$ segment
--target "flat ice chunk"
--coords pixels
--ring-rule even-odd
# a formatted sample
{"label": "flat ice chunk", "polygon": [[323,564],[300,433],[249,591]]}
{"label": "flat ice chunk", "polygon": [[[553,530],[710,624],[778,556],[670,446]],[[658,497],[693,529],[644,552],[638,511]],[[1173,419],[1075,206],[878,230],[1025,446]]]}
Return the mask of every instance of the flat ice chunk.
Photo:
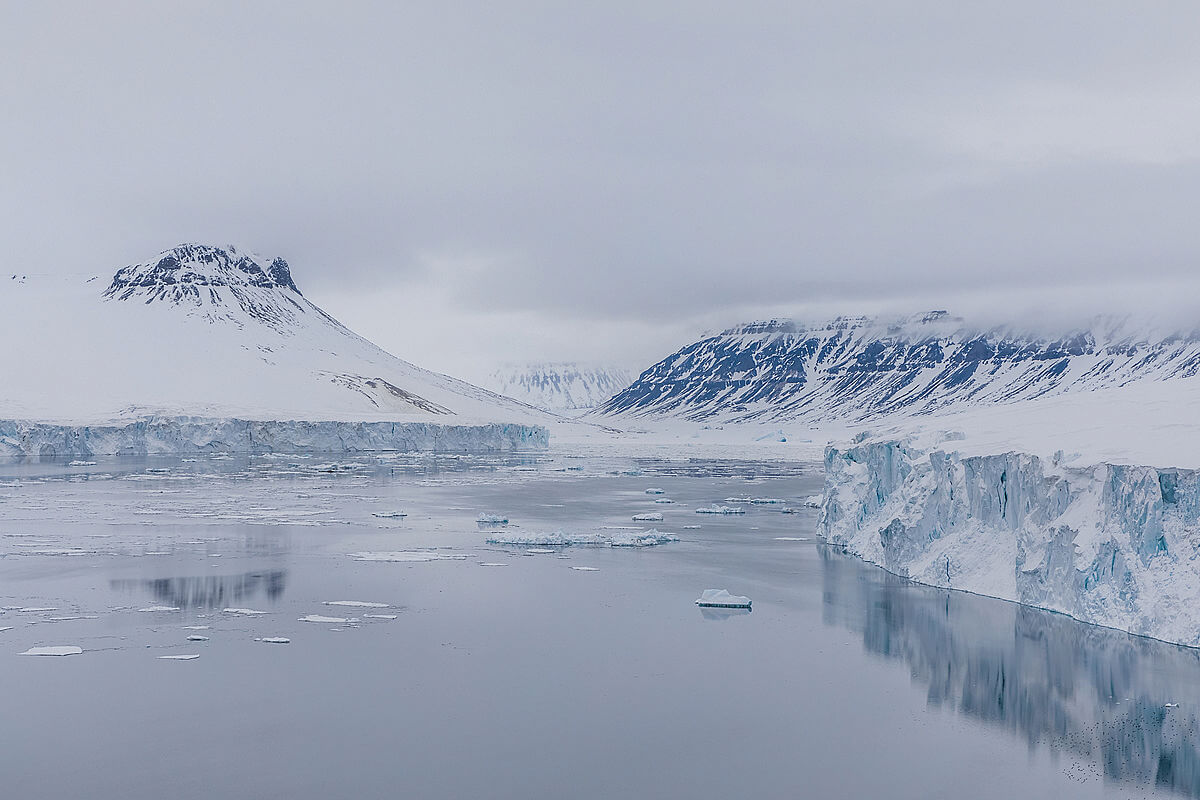
{"label": "flat ice chunk", "polygon": [[45,646],[43,647],[33,647],[19,654],[27,656],[63,656],[78,655],[83,653],[83,649],[77,646]]}
{"label": "flat ice chunk", "polygon": [[94,466],[98,462],[92,461],[78,460],[74,460],[69,462],[67,466],[72,467],[77,467]]}
{"label": "flat ice chunk", "polygon": [[494,534],[487,539],[488,544],[532,546],[552,546],[559,547],[573,545],[602,545],[608,542],[601,534],[569,533],[559,530],[548,532],[517,532],[507,531]]}
{"label": "flat ice chunk", "polygon": [[609,544],[614,547],[648,547],[678,541],[678,537],[671,534],[660,532],[654,528],[644,532],[621,531],[614,534]]}
{"label": "flat ice chunk", "polygon": [[37,613],[57,611],[58,607],[22,607],[15,610],[19,613]]}
{"label": "flat ice chunk", "polygon": [[392,614],[364,614],[363,618],[371,619],[388,620],[394,620],[398,619],[398,615]]}
{"label": "flat ice chunk", "polygon": [[701,525],[684,525],[681,529],[688,530],[697,530],[701,529]]}
{"label": "flat ice chunk", "polygon": [[389,604],[384,603],[350,600],[339,600],[337,601],[325,601],[323,605],[352,607],[371,608],[389,608]]}
{"label": "flat ice chunk", "polygon": [[186,637],[188,641],[200,642],[205,641],[209,641],[211,637],[200,635],[190,635]]}
{"label": "flat ice chunk", "polygon": [[352,621],[348,618],[327,616],[311,614],[300,618],[297,620],[302,622],[317,623],[340,624]]}
{"label": "flat ice chunk", "polygon": [[659,498],[652,501],[656,504],[674,504],[675,501],[668,498]]}
{"label": "flat ice chunk", "polygon": [[590,572],[595,571],[599,571],[599,568],[588,566],[570,566],[569,568],[573,570]]}
{"label": "flat ice chunk", "polygon": [[701,597],[695,601],[698,606],[705,607],[728,608],[751,608],[751,601],[748,597],[732,595],[725,589],[707,589],[702,592]]}
{"label": "flat ice chunk", "polygon": [[176,612],[180,611],[180,607],[162,606],[152,606],[138,609],[139,613]]}
{"label": "flat ice chunk", "polygon": [[415,563],[452,560],[460,561],[475,555],[470,553],[446,553],[427,550],[416,551],[357,552],[349,554],[355,561],[402,563]]}
{"label": "flat ice chunk", "polygon": [[774,537],[774,541],[792,541],[792,542],[809,541],[808,537],[788,537]]}
{"label": "flat ice chunk", "polygon": [[223,613],[247,616],[255,616],[268,614],[268,612],[246,608],[223,608]]}
{"label": "flat ice chunk", "polygon": [[529,555],[552,554],[556,552],[556,551],[550,549],[538,548],[529,548],[524,551],[525,555]]}
{"label": "flat ice chunk", "polygon": [[184,630],[207,630],[211,627],[207,625],[189,625],[185,626],[182,626]]}
{"label": "flat ice chunk", "polygon": [[5,631],[10,630],[14,627],[12,626],[4,626],[0,627],[0,632],[4,632]]}
{"label": "flat ice chunk", "polygon": [[751,499],[750,502],[757,505],[782,504],[785,502],[782,499],[761,497]]}
{"label": "flat ice chunk", "polygon": [[802,503],[803,506],[810,508],[821,508],[823,501],[823,495],[814,495],[805,499]]}
{"label": "flat ice chunk", "polygon": [[164,655],[156,657],[161,660],[169,660],[188,661],[197,659],[201,656],[198,654],[178,654],[174,655]]}
{"label": "flat ice chunk", "polygon": [[702,507],[695,509],[695,513],[708,514],[719,514],[723,515],[744,514],[744,510],[740,507],[719,505],[714,504],[707,507]]}
{"label": "flat ice chunk", "polygon": [[489,567],[500,567],[507,566],[507,563],[499,562],[480,562],[478,566]]}
{"label": "flat ice chunk", "polygon": [[401,511],[392,511],[388,512],[373,512],[372,516],[380,518],[403,518],[408,516],[407,512]]}
{"label": "flat ice chunk", "polygon": [[272,644],[290,644],[291,640],[285,637],[262,637],[260,638],[256,638],[255,641]]}
{"label": "flat ice chunk", "polygon": [[476,520],[478,524],[489,525],[506,525],[509,521],[507,517],[502,515],[484,513],[480,513]]}
{"label": "flat ice chunk", "polygon": [[646,494],[653,495],[660,495],[665,493],[665,490],[661,488],[647,488],[645,491]]}
{"label": "flat ice chunk", "polygon": [[633,515],[632,520],[636,522],[660,522],[664,520],[664,515],[660,512],[652,512],[650,513],[646,513]]}

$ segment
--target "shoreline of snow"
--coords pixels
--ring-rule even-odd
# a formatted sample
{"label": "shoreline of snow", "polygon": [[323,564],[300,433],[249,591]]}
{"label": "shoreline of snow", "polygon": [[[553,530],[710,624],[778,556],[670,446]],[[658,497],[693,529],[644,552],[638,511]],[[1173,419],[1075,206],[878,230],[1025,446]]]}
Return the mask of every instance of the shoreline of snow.
{"label": "shoreline of snow", "polygon": [[299,420],[270,421],[182,416],[174,417],[153,417],[95,425],[73,425],[10,419],[0,420],[0,456],[64,457],[69,456],[187,454],[210,452],[240,453],[297,452],[479,452],[490,453],[549,449],[549,429],[539,425],[496,423],[477,425],[449,425],[420,422],[303,421]]}
{"label": "shoreline of snow", "polygon": [[895,574],[934,587],[957,589],[1068,615],[1080,621],[1192,647],[1200,645],[1200,561],[1196,558],[1200,535],[1200,471],[1106,463],[1078,466],[1021,452],[979,455],[920,447],[911,440],[866,442],[826,451],[826,496],[818,529],[826,542]]}

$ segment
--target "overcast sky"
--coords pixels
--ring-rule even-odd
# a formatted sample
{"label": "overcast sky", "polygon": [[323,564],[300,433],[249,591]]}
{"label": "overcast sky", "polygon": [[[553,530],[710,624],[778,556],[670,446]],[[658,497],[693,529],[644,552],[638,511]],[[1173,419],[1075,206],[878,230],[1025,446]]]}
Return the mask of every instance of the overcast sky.
{"label": "overcast sky", "polygon": [[1035,304],[1052,295],[1120,303],[1128,289],[1164,286],[1195,273],[1200,258],[1200,2],[890,2],[470,3],[106,3],[0,2],[0,234],[4,258],[25,272],[113,271],[182,241],[230,242],[288,259],[301,290],[356,330],[421,365],[478,378],[492,361],[539,359],[609,360],[644,367],[707,329],[770,313],[958,305]]}

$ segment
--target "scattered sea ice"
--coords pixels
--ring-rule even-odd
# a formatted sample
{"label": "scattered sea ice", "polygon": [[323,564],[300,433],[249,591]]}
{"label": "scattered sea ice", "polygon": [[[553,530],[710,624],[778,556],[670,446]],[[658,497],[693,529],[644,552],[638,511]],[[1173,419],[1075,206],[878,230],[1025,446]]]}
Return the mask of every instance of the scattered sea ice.
{"label": "scattered sea ice", "polygon": [[302,622],[317,623],[340,624],[350,622],[350,619],[339,617],[334,617],[311,614],[300,618],[297,620]]}
{"label": "scattered sea ice", "polygon": [[340,600],[338,601],[325,601],[324,605],[337,606],[372,608],[388,608],[390,604],[373,602],[348,600]]}
{"label": "scattered sea ice", "polygon": [[695,513],[708,514],[719,514],[723,515],[744,514],[744,510],[740,507],[727,506],[714,504],[707,507],[702,507],[695,509]]}
{"label": "scattered sea ice", "polygon": [[407,512],[401,511],[392,511],[388,512],[373,512],[372,516],[380,518],[403,518],[408,516]]}
{"label": "scattered sea ice", "polygon": [[210,626],[206,625],[185,625],[187,626],[182,626],[184,630],[209,630]]}
{"label": "scattered sea ice", "polygon": [[774,541],[809,541],[808,537],[774,537]]}
{"label": "scattered sea ice", "polygon": [[500,567],[507,566],[507,564],[502,562],[479,562],[479,566],[488,567]]}
{"label": "scattered sea ice", "polygon": [[176,612],[180,611],[180,607],[160,606],[153,606],[149,607],[138,609],[138,612],[143,613],[172,612]]}
{"label": "scattered sea ice", "polygon": [[398,615],[392,614],[364,614],[362,618],[385,620],[393,620],[398,619]]}
{"label": "scattered sea ice", "polygon": [[288,638],[282,637],[263,637],[259,638],[256,638],[255,641],[272,644],[288,644],[292,641]]}
{"label": "scattered sea ice", "polygon": [[660,495],[665,493],[665,490],[661,488],[649,488],[645,490],[645,494],[654,495]]}
{"label": "scattered sea ice", "polygon": [[175,655],[164,655],[156,657],[161,660],[172,660],[185,661],[199,659],[199,654],[179,654]]}
{"label": "scattered sea ice", "polygon": [[573,545],[602,545],[607,543],[605,537],[599,534],[569,533],[560,530],[548,532],[513,532],[509,531],[499,532],[486,539],[489,544],[526,546],[532,545],[547,547],[557,547]]}
{"label": "scattered sea ice", "polygon": [[506,516],[486,513],[480,513],[476,520],[478,524],[487,525],[506,525],[509,521]]}
{"label": "scattered sea ice", "polygon": [[225,608],[222,613],[250,616],[255,616],[267,614],[269,612],[245,608]]}
{"label": "scattered sea ice", "polygon": [[18,613],[39,613],[57,611],[58,607],[22,607],[15,609]]}
{"label": "scattered sea ice", "polygon": [[533,555],[552,554],[556,552],[556,551],[550,549],[538,548],[530,548],[523,551],[525,555]]}
{"label": "scattered sea ice", "polygon": [[449,560],[464,560],[475,555],[470,553],[446,553],[434,551],[392,551],[388,552],[361,552],[348,554],[357,561],[401,563],[416,563]]}
{"label": "scattered sea ice", "polygon": [[701,529],[701,525],[685,525],[680,527],[685,530],[696,530]]}
{"label": "scattered sea ice", "polygon": [[655,529],[651,529],[645,532],[622,531],[615,534],[610,541],[611,547],[648,547],[678,541],[678,537],[667,533],[662,533]]}
{"label": "scattered sea ice", "polygon": [[637,514],[633,515],[632,520],[636,522],[660,522],[664,520],[664,515],[660,512]]}
{"label": "scattered sea ice", "polygon": [[31,648],[19,654],[29,656],[66,656],[82,654],[84,650],[77,646],[46,646]]}
{"label": "scattered sea ice", "polygon": [[590,572],[595,571],[599,571],[599,568],[587,566],[570,566],[569,568],[573,570]]}

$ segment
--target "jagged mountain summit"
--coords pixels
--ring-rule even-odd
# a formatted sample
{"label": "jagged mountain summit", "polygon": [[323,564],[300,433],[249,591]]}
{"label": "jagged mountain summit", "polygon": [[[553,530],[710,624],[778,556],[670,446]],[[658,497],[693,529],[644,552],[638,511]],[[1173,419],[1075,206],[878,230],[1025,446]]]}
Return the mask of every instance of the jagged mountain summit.
{"label": "jagged mountain summit", "polygon": [[570,362],[546,362],[521,365],[508,365],[493,372],[484,383],[488,388],[536,407],[558,412],[573,412],[591,409],[603,403],[628,386],[633,377],[629,371],[618,367],[581,364]]}
{"label": "jagged mountain summit", "polygon": [[784,420],[863,422],[897,414],[920,414],[1122,386],[1137,382],[1194,377],[1200,369],[1200,334],[1158,334],[1137,329],[1127,320],[1103,319],[1088,329],[1057,336],[1039,335],[1014,328],[978,329],[943,311],[899,319],[840,317],[815,326],[782,319],[735,327],[689,345],[643,372],[632,384],[598,409],[597,414],[678,417],[699,421],[758,422]]}
{"label": "jagged mountain summit", "polygon": [[428,421],[443,424],[490,422],[540,423],[554,418],[542,411],[453,378],[420,368],[388,353],[345,327],[302,294],[283,258],[267,259],[234,247],[184,244],[117,271],[112,277],[67,278],[30,275],[23,283],[11,279],[0,286],[0,323],[8,341],[22,344],[5,349],[0,357],[0,418],[87,421],[125,419],[153,414],[272,420]]}

